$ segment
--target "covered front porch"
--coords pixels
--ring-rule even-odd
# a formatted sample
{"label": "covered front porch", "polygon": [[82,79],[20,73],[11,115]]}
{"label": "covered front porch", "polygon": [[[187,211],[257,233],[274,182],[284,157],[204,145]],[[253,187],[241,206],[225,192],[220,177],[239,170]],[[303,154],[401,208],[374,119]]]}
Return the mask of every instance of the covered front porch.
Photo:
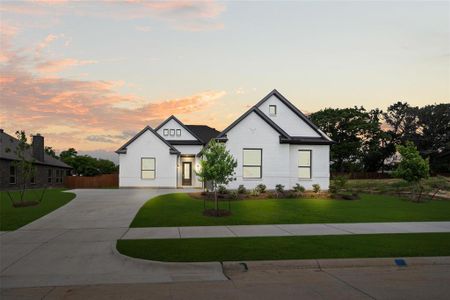
{"label": "covered front porch", "polygon": [[177,167],[177,188],[202,188],[203,184],[200,180],[196,174],[196,171],[199,171],[200,165],[200,158],[194,154],[182,154],[178,156]]}

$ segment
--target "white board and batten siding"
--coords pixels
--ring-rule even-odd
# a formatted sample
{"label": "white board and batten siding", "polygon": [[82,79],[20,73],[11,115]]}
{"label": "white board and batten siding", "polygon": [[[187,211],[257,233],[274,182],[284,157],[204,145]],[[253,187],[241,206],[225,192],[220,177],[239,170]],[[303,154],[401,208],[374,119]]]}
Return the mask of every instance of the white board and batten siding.
{"label": "white board and batten siding", "polygon": [[[194,141],[198,139],[195,137],[180,124],[175,120],[171,119],[160,128],[156,132],[166,140],[190,140]],[[168,130],[169,135],[164,135],[164,130]],[[177,131],[178,129],[181,134],[177,136]],[[174,134],[172,136],[171,133],[171,129]]]}
{"label": "white board and batten siding", "polygon": [[[258,106],[259,109],[287,133],[292,136],[301,136],[316,137],[320,137],[320,135],[300,118],[288,107],[275,96],[272,96],[264,102]],[[269,110],[270,105],[276,105],[277,112],[276,115],[270,115]]]}
{"label": "white board and batten siding", "polygon": [[[119,162],[120,166],[119,171],[119,187],[176,187],[177,183],[177,155],[171,154],[169,152],[169,147],[160,139],[150,131],[148,130],[127,146],[126,154],[119,154]],[[141,175],[141,158],[155,158],[155,179],[143,179]]]}

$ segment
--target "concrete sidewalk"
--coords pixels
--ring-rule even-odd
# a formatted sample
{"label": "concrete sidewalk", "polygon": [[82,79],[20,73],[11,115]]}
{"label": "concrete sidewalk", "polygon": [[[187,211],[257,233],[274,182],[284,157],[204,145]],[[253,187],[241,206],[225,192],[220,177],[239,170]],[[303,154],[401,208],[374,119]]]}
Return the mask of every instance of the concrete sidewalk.
{"label": "concrete sidewalk", "polygon": [[131,228],[125,233],[121,239],[168,239],[191,238],[230,237],[247,237],[270,236],[296,236],[319,235],[340,235],[363,234],[402,233],[420,233],[443,232],[450,232],[450,222],[391,222],[389,223],[351,223],[329,224],[291,224],[269,225],[241,225],[219,226],[167,227]]}

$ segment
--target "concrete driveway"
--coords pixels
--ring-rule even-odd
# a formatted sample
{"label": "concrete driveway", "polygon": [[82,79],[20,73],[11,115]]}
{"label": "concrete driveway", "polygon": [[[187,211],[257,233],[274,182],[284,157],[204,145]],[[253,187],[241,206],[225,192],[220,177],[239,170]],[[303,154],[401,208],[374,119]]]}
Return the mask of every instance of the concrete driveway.
{"label": "concrete driveway", "polygon": [[138,210],[147,200],[158,195],[182,191],[166,189],[91,189],[87,190],[71,190],[76,194],[76,198],[61,208],[15,231],[4,233],[0,236],[0,288],[96,284],[162,282],[208,280],[225,280],[220,263],[201,263],[183,264],[140,261],[123,257],[115,253],[115,241],[124,235]]}

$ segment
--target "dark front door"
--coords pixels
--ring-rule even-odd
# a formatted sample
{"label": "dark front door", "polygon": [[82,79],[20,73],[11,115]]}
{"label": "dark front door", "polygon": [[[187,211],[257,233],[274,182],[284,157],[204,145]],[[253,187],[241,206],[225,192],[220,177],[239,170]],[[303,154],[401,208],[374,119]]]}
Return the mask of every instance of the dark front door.
{"label": "dark front door", "polygon": [[187,186],[191,186],[192,184],[192,162],[183,162],[182,165],[182,185]]}

